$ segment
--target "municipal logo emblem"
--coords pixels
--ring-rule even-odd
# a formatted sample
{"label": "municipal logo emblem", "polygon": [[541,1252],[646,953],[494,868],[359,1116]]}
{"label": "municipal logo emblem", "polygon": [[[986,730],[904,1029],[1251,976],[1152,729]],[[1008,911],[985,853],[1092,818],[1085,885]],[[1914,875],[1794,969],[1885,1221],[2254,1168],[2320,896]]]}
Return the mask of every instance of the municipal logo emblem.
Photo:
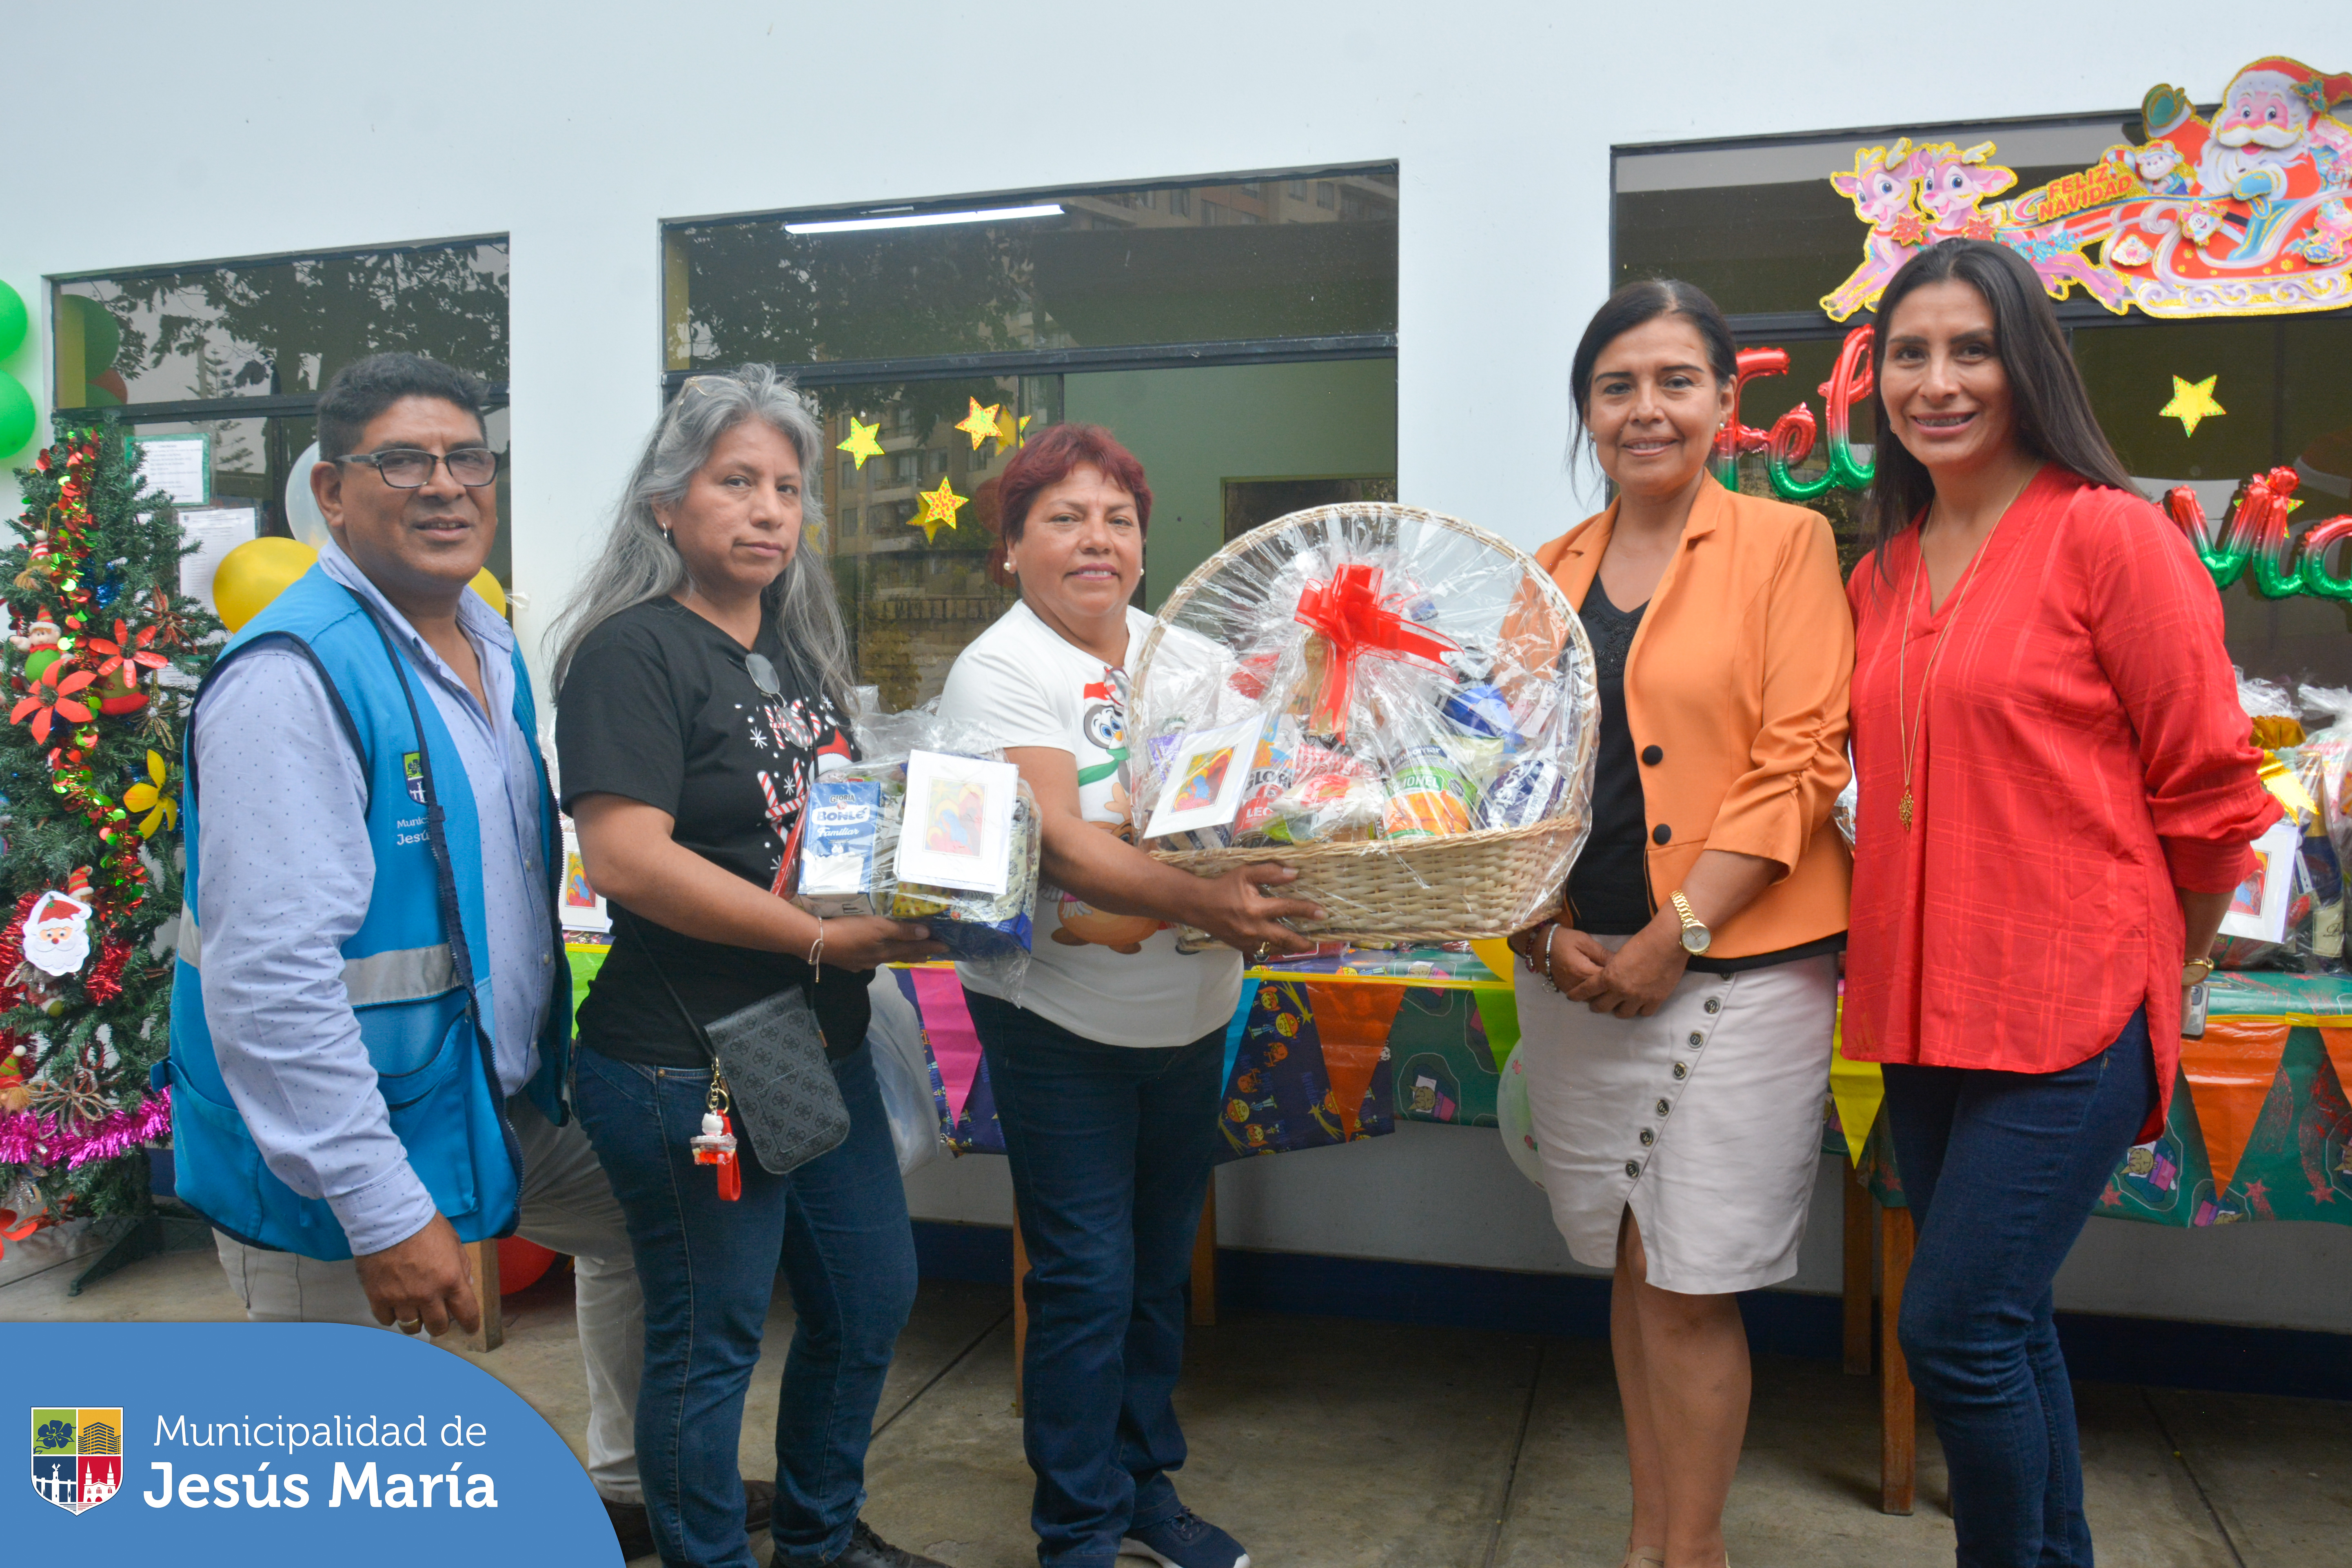
{"label": "municipal logo emblem", "polygon": [[425,802],[425,786],[420,752],[404,753],[403,763],[408,795],[413,801],[422,805]]}
{"label": "municipal logo emblem", "polygon": [[79,1514],[113,1497],[121,1484],[123,1412],[121,1408],[35,1408],[31,1410],[32,1476],[34,1489],[42,1498],[70,1513]]}

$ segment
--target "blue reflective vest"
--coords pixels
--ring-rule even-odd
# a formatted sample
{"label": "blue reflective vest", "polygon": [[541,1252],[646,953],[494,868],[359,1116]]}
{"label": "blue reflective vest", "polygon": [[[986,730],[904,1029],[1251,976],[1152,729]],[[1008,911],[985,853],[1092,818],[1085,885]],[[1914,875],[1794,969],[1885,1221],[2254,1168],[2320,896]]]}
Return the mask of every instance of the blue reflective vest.
{"label": "blue reflective vest", "polygon": [[[307,657],[320,674],[367,779],[366,847],[305,840],[302,823],[285,824],[285,852],[294,855],[371,854],[375,868],[371,900],[361,926],[341,947],[343,980],[394,1130],[436,1207],[466,1242],[512,1233],[522,1178],[520,1147],[507,1118],[487,1030],[488,1012],[463,984],[443,912],[443,887],[426,826],[427,783],[442,811],[455,900],[476,985],[486,992],[489,963],[476,803],[457,751],[420,672],[354,595],[314,565],[226,647],[213,673],[264,641],[289,647]],[[268,1169],[226,1086],[205,1013],[201,977],[199,787],[193,719],[184,745],[186,867],[168,1052],[153,1079],[172,1088],[176,1194],[221,1230],[249,1244],[328,1260],[353,1256],[329,1204],[299,1194]],[[540,1068],[523,1091],[559,1125],[569,1051],[570,969],[558,950],[555,985],[539,1036]],[[554,802],[540,761],[541,847],[552,892],[562,863]],[[538,735],[530,679],[518,651],[513,716],[526,736]],[[561,950],[552,918],[546,940]]]}

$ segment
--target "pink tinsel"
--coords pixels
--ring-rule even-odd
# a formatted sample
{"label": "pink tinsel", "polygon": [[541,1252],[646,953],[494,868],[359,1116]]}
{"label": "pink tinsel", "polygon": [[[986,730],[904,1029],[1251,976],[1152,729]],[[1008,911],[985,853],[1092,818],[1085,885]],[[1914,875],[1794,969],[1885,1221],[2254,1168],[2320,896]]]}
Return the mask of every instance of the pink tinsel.
{"label": "pink tinsel", "polygon": [[0,1114],[0,1163],[54,1165],[61,1163],[70,1171],[90,1162],[121,1157],[169,1134],[171,1124],[169,1089],[152,1094],[134,1110],[117,1110],[82,1128],[62,1131],[55,1118],[28,1110]]}

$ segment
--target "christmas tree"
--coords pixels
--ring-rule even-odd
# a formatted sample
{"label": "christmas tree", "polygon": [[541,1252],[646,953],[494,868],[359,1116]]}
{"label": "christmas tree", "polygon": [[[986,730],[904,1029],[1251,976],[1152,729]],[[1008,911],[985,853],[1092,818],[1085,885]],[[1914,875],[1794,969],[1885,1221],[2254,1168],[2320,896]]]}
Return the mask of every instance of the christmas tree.
{"label": "christmas tree", "polygon": [[149,1091],[149,1069],[166,1052],[176,923],[182,901],[181,739],[197,684],[220,645],[220,623],[180,590],[181,530],[167,498],[141,490],[139,449],[120,424],[69,428],[61,422],[57,441],[17,474],[26,506],[0,557],[0,590],[14,633],[0,648],[9,702],[0,730],[0,1201],[32,1223],[147,1212],[151,1201],[144,1146],[169,1134],[168,1094]]}

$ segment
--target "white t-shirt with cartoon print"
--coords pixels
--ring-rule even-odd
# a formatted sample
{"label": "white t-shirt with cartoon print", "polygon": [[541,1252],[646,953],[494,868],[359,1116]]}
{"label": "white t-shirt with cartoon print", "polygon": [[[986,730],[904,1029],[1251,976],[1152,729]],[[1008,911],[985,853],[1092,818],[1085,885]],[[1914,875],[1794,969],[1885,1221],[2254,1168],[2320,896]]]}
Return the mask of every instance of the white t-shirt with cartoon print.
{"label": "white t-shirt with cartoon print", "polygon": [[[1176,950],[1177,931],[1150,919],[1106,914],[1042,882],[1033,917],[1033,963],[1014,994],[968,965],[958,965],[964,985],[982,994],[1013,1001],[1087,1039],[1130,1047],[1169,1047],[1189,1043],[1228,1023],[1239,1001],[1242,957],[1221,944],[1190,955]],[[941,711],[973,720],[1004,747],[1049,747],[1069,752],[1076,763],[1083,818],[1108,832],[1128,829],[1131,814],[1123,777],[1128,676],[1052,631],[1024,603],[1016,605],[962,652],[950,673],[940,701]],[[1129,658],[1139,652],[1155,619],[1132,606],[1128,611]]]}

